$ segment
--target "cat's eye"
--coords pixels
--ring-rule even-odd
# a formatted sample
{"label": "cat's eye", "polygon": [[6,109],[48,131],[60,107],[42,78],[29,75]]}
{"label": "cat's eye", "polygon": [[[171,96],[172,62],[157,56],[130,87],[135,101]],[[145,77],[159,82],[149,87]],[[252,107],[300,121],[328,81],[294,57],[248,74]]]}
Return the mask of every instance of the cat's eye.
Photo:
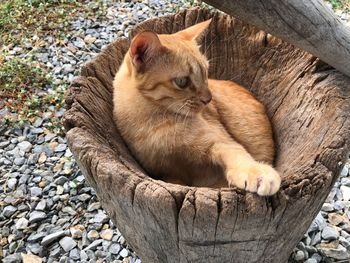
{"label": "cat's eye", "polygon": [[191,81],[189,77],[187,76],[185,77],[179,77],[174,79],[173,81],[178,88],[183,89],[187,88],[190,85]]}

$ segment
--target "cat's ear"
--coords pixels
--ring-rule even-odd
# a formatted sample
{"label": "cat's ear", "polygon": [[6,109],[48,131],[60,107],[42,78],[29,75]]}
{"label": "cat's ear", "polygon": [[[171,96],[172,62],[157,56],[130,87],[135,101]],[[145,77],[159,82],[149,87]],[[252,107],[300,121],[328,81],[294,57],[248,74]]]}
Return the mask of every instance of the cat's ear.
{"label": "cat's ear", "polygon": [[144,32],[140,33],[134,37],[131,43],[130,50],[130,54],[132,61],[133,65],[134,65],[138,72],[144,72],[160,54],[162,54],[166,49],[161,43],[156,33],[149,31]]}
{"label": "cat's ear", "polygon": [[196,41],[198,44],[201,40],[201,39],[204,35],[210,24],[212,19],[210,19],[205,21],[194,25],[176,33],[176,35],[180,36],[180,37],[185,39],[188,40]]}

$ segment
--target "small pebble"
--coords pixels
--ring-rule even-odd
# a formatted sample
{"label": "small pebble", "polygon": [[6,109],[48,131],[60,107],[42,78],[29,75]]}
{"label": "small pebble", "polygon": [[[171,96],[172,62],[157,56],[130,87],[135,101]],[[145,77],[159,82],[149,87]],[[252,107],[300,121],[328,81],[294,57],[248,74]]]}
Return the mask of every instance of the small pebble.
{"label": "small pebble", "polygon": [[124,258],[126,258],[129,254],[128,249],[127,251],[124,247],[119,253],[120,256]]}
{"label": "small pebble", "polygon": [[47,246],[53,242],[54,241],[66,235],[66,232],[62,230],[60,231],[58,231],[50,234],[46,236],[42,239],[41,243],[43,246]]}
{"label": "small pebble", "polygon": [[294,258],[296,261],[300,261],[304,259],[305,256],[303,251],[300,250],[298,251],[297,252],[294,257]]}
{"label": "small pebble", "polygon": [[47,200],[44,199],[40,200],[40,201],[35,208],[35,210],[42,211],[44,211],[46,207],[46,201]]}
{"label": "small pebble", "polygon": [[92,241],[97,239],[99,238],[99,234],[96,230],[92,230],[90,231],[89,231],[87,235],[88,239]]}
{"label": "small pebble", "polygon": [[29,152],[31,150],[32,146],[33,145],[29,142],[27,141],[23,141],[19,143],[18,143],[17,147],[22,151],[25,152]]}
{"label": "small pebble", "polygon": [[38,222],[46,218],[47,217],[46,213],[37,211],[34,211],[30,213],[30,215],[29,222],[32,223]]}
{"label": "small pebble", "polygon": [[334,240],[338,238],[339,236],[339,234],[337,230],[332,226],[327,226],[323,229],[322,234],[322,238],[326,240]]}
{"label": "small pebble", "polygon": [[113,235],[113,231],[110,229],[105,229],[107,230],[102,230],[101,235],[100,233],[101,238],[105,239],[106,240],[110,240],[108,241],[112,240]]}
{"label": "small pebble", "polygon": [[15,178],[10,178],[7,183],[7,185],[9,189],[14,190],[17,184],[17,179]]}
{"label": "small pebble", "polygon": [[318,263],[318,261],[317,260],[313,258],[310,258],[306,260],[305,263]]}
{"label": "small pebble", "polygon": [[31,189],[30,187],[30,192],[31,196],[38,197],[42,195],[42,189],[39,187],[32,187]]}
{"label": "small pebble", "polygon": [[29,223],[27,219],[25,218],[21,218],[17,220],[16,225],[15,225],[17,230],[23,230],[27,228],[28,227],[28,223]]}
{"label": "small pebble", "polygon": [[71,250],[75,247],[76,247],[77,243],[70,237],[66,237],[62,238],[59,242],[60,246],[67,252]]}
{"label": "small pebble", "polygon": [[6,217],[11,217],[17,210],[17,208],[11,205],[4,207],[3,210],[2,214]]}

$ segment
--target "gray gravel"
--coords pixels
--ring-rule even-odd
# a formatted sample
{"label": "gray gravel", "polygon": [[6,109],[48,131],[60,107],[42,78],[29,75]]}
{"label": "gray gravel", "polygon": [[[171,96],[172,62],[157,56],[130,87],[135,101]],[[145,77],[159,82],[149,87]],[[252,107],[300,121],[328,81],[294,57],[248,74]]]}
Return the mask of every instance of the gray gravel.
{"label": "gray gravel", "polygon": [[[121,262],[140,263],[140,261],[110,220],[98,201],[94,190],[87,185],[84,177],[79,170],[63,136],[49,131],[51,118],[60,118],[64,112],[64,108],[57,111],[51,108],[31,124],[18,128],[0,129],[0,207],[0,260],[3,256],[2,262],[22,262],[22,258],[30,254],[35,262],[89,262]],[[57,45],[51,36],[42,36],[46,44],[36,50],[35,57],[53,71],[56,83],[70,82],[78,72],[81,65],[95,56],[101,49],[115,38],[127,36],[130,28],[148,18],[172,13],[178,7],[185,10],[190,5],[182,1],[150,1],[139,2],[108,3],[107,16],[93,19],[76,18],[71,24],[71,31],[63,41],[62,45]],[[344,168],[340,178],[335,184],[322,209],[291,255],[290,261],[313,263],[350,259],[350,186],[349,163]],[[25,53],[21,47],[14,47],[8,54],[21,57]],[[347,24],[350,20],[348,14],[338,13]],[[5,114],[7,110],[0,110],[0,115]],[[56,92],[49,88],[46,92],[51,93]]]}
{"label": "gray gravel", "polygon": [[350,163],[348,162],[344,167],[339,178],[336,182],[325,202],[320,212],[310,226],[307,232],[294,250],[291,256],[291,262],[336,262],[340,260],[350,260],[350,203],[347,197],[347,193],[342,190],[349,181],[350,177],[349,171]]}

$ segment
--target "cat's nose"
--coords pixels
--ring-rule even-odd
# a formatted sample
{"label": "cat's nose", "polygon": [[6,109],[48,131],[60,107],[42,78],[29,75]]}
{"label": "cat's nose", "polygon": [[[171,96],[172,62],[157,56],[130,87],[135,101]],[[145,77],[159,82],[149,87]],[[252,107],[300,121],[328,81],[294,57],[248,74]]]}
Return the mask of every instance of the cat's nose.
{"label": "cat's nose", "polygon": [[201,94],[199,96],[200,101],[206,105],[207,104],[212,100],[212,95],[210,91],[209,90],[205,92],[204,92]]}

